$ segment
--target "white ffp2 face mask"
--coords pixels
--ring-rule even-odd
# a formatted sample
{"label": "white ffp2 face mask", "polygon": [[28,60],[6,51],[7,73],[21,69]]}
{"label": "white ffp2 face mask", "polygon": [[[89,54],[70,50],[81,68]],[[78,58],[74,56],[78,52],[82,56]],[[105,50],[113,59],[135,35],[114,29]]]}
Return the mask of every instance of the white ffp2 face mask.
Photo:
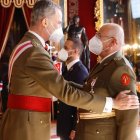
{"label": "white ffp2 face mask", "polygon": [[49,40],[53,42],[58,42],[62,39],[64,35],[63,34],[62,28],[57,28],[59,29],[55,29],[54,31],[50,36]]}
{"label": "white ffp2 face mask", "polygon": [[[89,44],[89,50],[93,53],[97,55],[100,55],[102,52],[107,50],[111,48],[109,47],[108,47],[104,49],[103,48],[103,43],[102,42],[98,37],[94,36],[94,37],[90,39]],[[108,38],[109,39],[102,41],[105,42],[106,42],[112,39],[112,37]]]}
{"label": "white ffp2 face mask", "polygon": [[103,50],[103,45],[100,39],[95,36],[91,38],[89,42],[89,48],[90,52],[95,53],[93,54],[99,55]]}
{"label": "white ffp2 face mask", "polygon": [[68,58],[68,53],[63,47],[58,53],[58,58],[61,60],[65,62]]}
{"label": "white ffp2 face mask", "polygon": [[57,29],[53,26],[51,22],[50,23],[50,24],[54,31],[51,33],[47,30],[50,35],[49,40],[53,42],[57,42],[56,43],[60,42],[60,41],[63,37],[64,35],[62,29],[62,27],[57,28]]}

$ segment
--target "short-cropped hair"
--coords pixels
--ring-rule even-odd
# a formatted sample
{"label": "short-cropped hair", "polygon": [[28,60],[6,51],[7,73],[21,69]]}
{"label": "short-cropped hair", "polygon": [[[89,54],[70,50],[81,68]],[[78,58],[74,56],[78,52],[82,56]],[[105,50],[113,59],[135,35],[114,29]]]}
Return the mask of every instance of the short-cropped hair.
{"label": "short-cropped hair", "polygon": [[83,51],[83,45],[81,39],[77,38],[69,38],[66,40],[69,40],[73,42],[73,49],[78,49],[79,51],[79,55],[80,53],[80,56]]}
{"label": "short-cropped hair", "polygon": [[38,21],[46,17],[50,17],[54,15],[56,11],[56,8],[61,9],[59,5],[55,4],[53,1],[49,0],[40,0],[36,2],[32,10],[31,17],[31,25],[35,25]]}

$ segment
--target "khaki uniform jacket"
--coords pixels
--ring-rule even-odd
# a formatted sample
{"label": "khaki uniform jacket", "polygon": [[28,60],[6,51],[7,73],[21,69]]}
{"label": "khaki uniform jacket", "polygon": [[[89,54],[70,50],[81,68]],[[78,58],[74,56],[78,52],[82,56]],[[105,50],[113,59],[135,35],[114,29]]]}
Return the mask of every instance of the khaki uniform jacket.
{"label": "khaki uniform jacket", "polygon": [[[115,98],[120,91],[127,90],[131,90],[135,95],[136,93],[136,78],[132,68],[130,65],[130,63],[124,57],[121,52],[116,52],[116,53],[105,59],[101,64],[97,64],[93,69],[90,74],[89,77],[85,83],[84,88],[84,90],[89,92],[91,89],[91,85],[92,81],[94,83],[93,90],[94,91],[93,95],[97,95],[96,94],[106,97],[111,97]],[[138,109],[134,109],[136,110],[129,110],[123,111],[115,110],[116,116],[117,133],[117,137],[116,140],[135,140],[136,133],[136,129],[138,122]],[[105,89],[106,89],[107,90],[106,94],[105,92],[99,92]],[[85,112],[84,110],[80,110],[80,112]],[[87,138],[85,138],[88,140],[91,140]],[[107,130],[102,130],[105,131],[109,131]],[[88,129],[88,125],[86,128]],[[92,129],[91,126],[90,129]]]}
{"label": "khaki uniform jacket", "polygon": [[[18,57],[13,66],[11,77],[10,88],[10,93],[13,94],[36,96],[40,97],[49,98],[53,95],[64,102],[70,105],[80,107],[85,109],[94,111],[98,112],[102,112],[105,104],[106,99],[104,97],[102,98],[77,89],[73,85],[72,83],[69,83],[63,79],[63,77],[59,75],[57,71],[54,67],[49,55],[44,49],[40,41],[31,33],[27,32],[19,44],[31,40],[33,45],[33,47],[27,49]],[[7,109],[2,119],[2,123],[0,133],[0,140],[50,140],[50,121],[51,117],[49,112],[38,112],[27,110]]]}

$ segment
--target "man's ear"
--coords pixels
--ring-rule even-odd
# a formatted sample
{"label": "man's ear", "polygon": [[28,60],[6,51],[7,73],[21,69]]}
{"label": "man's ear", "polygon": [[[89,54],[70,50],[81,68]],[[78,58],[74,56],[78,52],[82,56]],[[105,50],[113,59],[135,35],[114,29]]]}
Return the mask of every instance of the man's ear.
{"label": "man's ear", "polygon": [[119,43],[117,41],[114,37],[112,43],[113,41],[113,46],[115,43],[115,45]]}
{"label": "man's ear", "polygon": [[45,26],[45,29],[48,25],[48,20],[49,19],[45,18],[42,20],[42,24],[44,28]]}
{"label": "man's ear", "polygon": [[77,54],[81,53],[80,52],[80,50],[76,48],[74,52]]}

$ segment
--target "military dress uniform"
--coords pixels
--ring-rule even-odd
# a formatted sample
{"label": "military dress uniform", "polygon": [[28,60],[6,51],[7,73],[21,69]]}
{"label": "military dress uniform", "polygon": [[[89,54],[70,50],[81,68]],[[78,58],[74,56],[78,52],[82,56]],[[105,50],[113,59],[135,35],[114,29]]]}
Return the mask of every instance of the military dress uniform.
{"label": "military dress uniform", "polygon": [[[96,112],[91,112],[80,109],[79,112],[79,120],[77,133],[76,140],[135,140],[136,131],[136,127],[138,123],[138,109],[132,110],[128,110],[124,111],[114,110],[110,113],[105,113],[99,114]],[[91,72],[84,86],[84,90],[90,92],[94,95],[97,94],[101,96],[110,97],[111,97],[115,98],[117,94],[121,91],[126,90],[130,90],[135,94],[136,94],[136,90],[135,81],[136,78],[131,66],[130,65],[128,61],[124,57],[121,52],[116,52],[102,61],[101,63],[96,65]],[[104,92],[105,88],[108,92],[106,93]]]}
{"label": "military dress uniform", "polygon": [[[70,106],[64,103],[59,100],[57,102],[57,135],[61,137],[62,140],[70,140],[69,138],[71,130],[76,131],[77,119],[77,108],[72,106]],[[75,83],[83,85],[84,84],[84,80],[87,78],[88,74],[88,72],[86,68],[79,59],[77,59],[68,64],[71,66],[69,69],[67,69],[67,65],[65,68],[62,74],[64,78],[65,79],[69,81],[75,82]],[[72,64],[73,64],[72,67],[71,64]]]}
{"label": "military dress uniform", "polygon": [[[51,105],[51,99],[52,95],[56,96],[59,99],[73,106],[78,106],[88,110],[94,110],[98,112],[102,112],[106,102],[106,98],[101,98],[97,96],[93,96],[72,86],[71,87],[72,83],[65,81],[61,75],[59,75],[53,64],[47,51],[44,50],[43,45],[39,37],[34,34],[28,31],[14,50],[10,59],[9,74],[10,84],[10,88],[9,92],[10,92],[8,100],[8,108],[4,114],[2,119],[2,123],[0,133],[0,140],[50,140],[50,127],[51,115],[50,111]],[[100,105],[97,109],[97,101]],[[24,51],[21,54],[20,50]],[[16,55],[18,52],[18,56]]]}

